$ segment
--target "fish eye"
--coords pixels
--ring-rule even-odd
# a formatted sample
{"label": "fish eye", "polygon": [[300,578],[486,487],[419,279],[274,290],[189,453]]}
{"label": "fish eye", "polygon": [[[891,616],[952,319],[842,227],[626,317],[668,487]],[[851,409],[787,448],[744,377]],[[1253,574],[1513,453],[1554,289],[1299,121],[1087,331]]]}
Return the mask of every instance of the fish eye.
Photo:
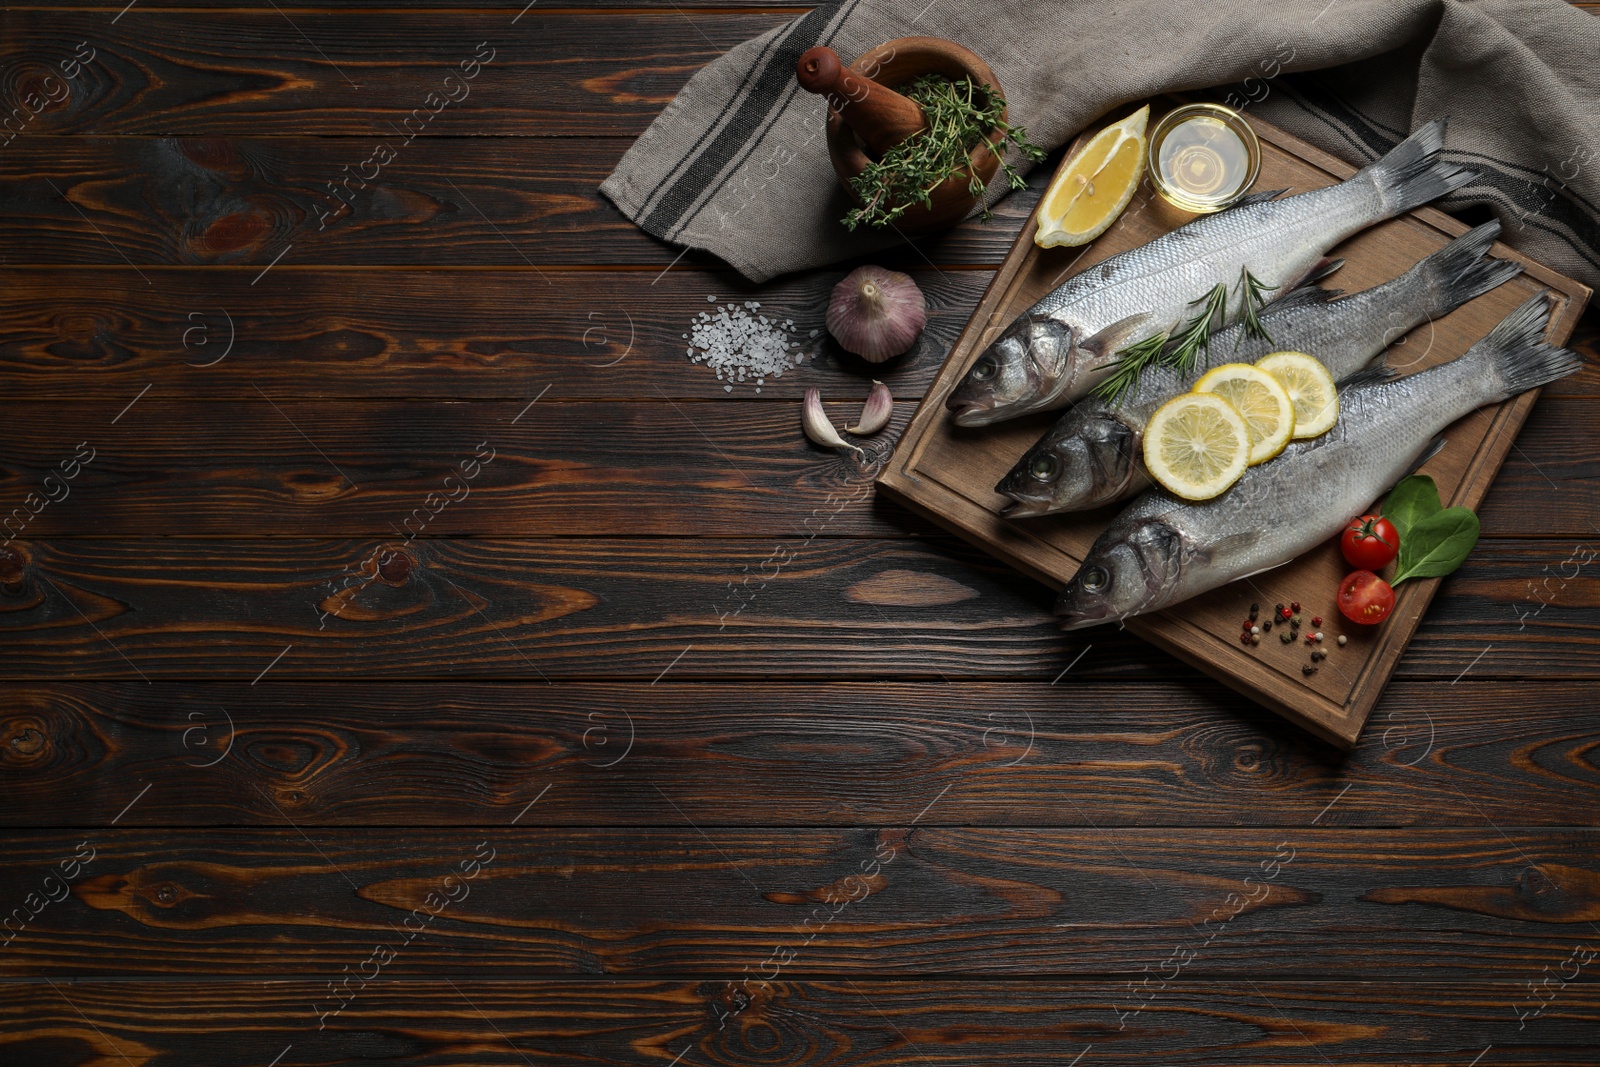
{"label": "fish eye", "polygon": [[998,364],[992,356],[984,355],[974,365],[971,371],[972,379],[979,381],[986,381],[992,379],[998,371]]}
{"label": "fish eye", "polygon": [[1041,453],[1032,460],[1029,466],[1029,473],[1035,479],[1042,482],[1051,482],[1060,474],[1060,461],[1054,452],[1047,451]]}
{"label": "fish eye", "polygon": [[1105,569],[1098,566],[1091,566],[1084,569],[1079,576],[1080,585],[1088,593],[1097,593],[1105,589],[1109,582],[1109,574]]}

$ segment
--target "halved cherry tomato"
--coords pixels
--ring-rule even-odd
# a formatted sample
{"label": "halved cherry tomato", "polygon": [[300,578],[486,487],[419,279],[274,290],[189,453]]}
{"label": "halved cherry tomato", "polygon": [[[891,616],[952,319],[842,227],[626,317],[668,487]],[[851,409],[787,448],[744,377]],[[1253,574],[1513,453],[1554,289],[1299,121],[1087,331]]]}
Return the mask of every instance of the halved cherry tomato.
{"label": "halved cherry tomato", "polygon": [[1358,570],[1348,575],[1340,584],[1337,600],[1341,611],[1351,621],[1362,624],[1378,624],[1389,616],[1395,604],[1395,593],[1392,587],[1376,574],[1366,570]]}
{"label": "halved cherry tomato", "polygon": [[1396,557],[1400,543],[1397,529],[1388,519],[1376,514],[1361,515],[1350,523],[1341,536],[1341,548],[1346,559],[1352,566],[1362,570],[1378,571]]}

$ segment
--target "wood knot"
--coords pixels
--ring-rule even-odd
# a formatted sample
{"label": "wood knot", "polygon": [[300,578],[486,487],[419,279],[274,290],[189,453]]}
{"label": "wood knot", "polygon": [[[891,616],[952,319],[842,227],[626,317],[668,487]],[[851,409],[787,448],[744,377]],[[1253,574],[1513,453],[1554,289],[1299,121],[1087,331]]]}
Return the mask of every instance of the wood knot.
{"label": "wood knot", "polygon": [[18,549],[7,546],[0,548],[0,593],[14,596],[19,595],[25,590],[25,578],[27,559]]}
{"label": "wood knot", "polygon": [[414,565],[412,558],[405,552],[397,549],[380,552],[377,564],[377,575],[380,581],[393,586],[400,586],[406,582]]}
{"label": "wood knot", "polygon": [[38,728],[38,724],[30,721],[24,721],[13,724],[8,724],[6,732],[10,734],[8,746],[13,753],[30,759],[43,753],[47,747],[47,736]]}

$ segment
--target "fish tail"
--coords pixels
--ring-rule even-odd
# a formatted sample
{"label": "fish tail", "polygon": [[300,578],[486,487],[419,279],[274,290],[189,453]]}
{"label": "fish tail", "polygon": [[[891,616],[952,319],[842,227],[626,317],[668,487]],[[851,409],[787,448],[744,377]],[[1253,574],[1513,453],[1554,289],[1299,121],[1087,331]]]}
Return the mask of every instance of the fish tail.
{"label": "fish tail", "polygon": [[1380,196],[1385,217],[1393,217],[1425,204],[1477,178],[1477,173],[1437,158],[1444,142],[1445,119],[1439,119],[1424,125],[1381,159],[1365,168],[1360,175],[1370,181]]}
{"label": "fish tail", "polygon": [[1499,235],[1501,227],[1497,220],[1491,220],[1465,233],[1420,262],[1411,272],[1423,287],[1426,313],[1430,318],[1447,314],[1474,298],[1493,289],[1521,273],[1523,266],[1510,260],[1486,258],[1490,247]]}
{"label": "fish tail", "polygon": [[1541,292],[1515,310],[1462,358],[1481,361],[1493,376],[1498,400],[1507,399],[1574,373],[1582,366],[1582,357],[1567,349],[1546,343],[1543,337],[1554,304],[1549,292]]}

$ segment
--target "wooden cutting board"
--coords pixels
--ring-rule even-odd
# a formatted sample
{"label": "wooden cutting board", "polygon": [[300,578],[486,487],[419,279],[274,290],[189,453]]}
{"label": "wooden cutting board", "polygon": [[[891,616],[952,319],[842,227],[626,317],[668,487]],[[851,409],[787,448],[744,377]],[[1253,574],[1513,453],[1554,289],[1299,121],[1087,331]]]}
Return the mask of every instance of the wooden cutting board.
{"label": "wooden cutting board", "polygon": [[[1121,505],[1075,515],[1006,520],[997,515],[1005,500],[992,487],[1056,418],[1050,412],[982,428],[957,428],[944,407],[945,398],[981,350],[1018,315],[1068,278],[1104,258],[1142,245],[1191,219],[1155,196],[1147,181],[1113,228],[1085,248],[1040,249],[1033,243],[1034,221],[1031,215],[903,436],[897,451],[877,480],[887,493],[1023,572],[1059,590],[1076,571],[1086,551]],[[1395,611],[1383,625],[1370,628],[1347,623],[1334,604],[1337,584],[1350,569],[1332,540],[1283,567],[1239,581],[1167,610],[1127,621],[1127,629],[1341,747],[1353,745],[1442,579],[1411,580],[1398,587]],[[1397,341],[1387,358],[1406,374],[1458,357],[1528,297],[1546,287],[1558,298],[1546,336],[1557,344],[1568,339],[1591,293],[1588,288],[1496,243],[1491,254],[1524,264],[1524,274]],[[1420,470],[1434,477],[1446,506],[1478,507],[1537,396],[1529,393],[1462,418],[1446,432],[1447,446]],[[1353,293],[1392,279],[1469,228],[1438,211],[1425,208],[1369,229],[1330,252],[1347,263],[1324,284]],[[1255,190],[1287,188],[1290,195],[1334,183],[1354,173],[1353,167],[1266,123],[1249,116],[1262,144],[1262,166]],[[1304,633],[1311,631],[1311,617],[1322,616],[1326,657],[1311,676],[1303,673],[1311,652],[1303,641],[1282,644],[1276,627],[1257,647],[1240,645],[1239,630],[1253,603],[1267,619],[1275,604],[1301,603]],[[1152,124],[1178,100],[1152,101]],[[1095,641],[1096,629],[1081,631],[1086,644]],[[1337,634],[1349,636],[1346,648],[1336,646]],[[1087,138],[1080,138],[1066,158],[1077,152]]]}

